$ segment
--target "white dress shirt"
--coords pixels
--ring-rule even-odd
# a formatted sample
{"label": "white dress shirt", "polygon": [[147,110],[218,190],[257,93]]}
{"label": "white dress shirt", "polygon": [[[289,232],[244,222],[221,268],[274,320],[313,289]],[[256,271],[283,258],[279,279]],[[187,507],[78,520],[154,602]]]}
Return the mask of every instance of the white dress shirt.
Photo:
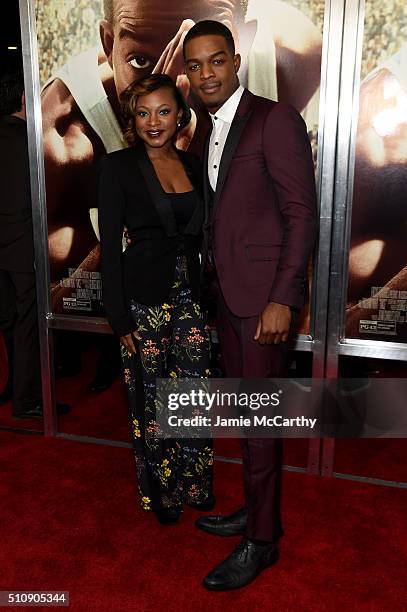
{"label": "white dress shirt", "polygon": [[229,131],[230,127],[235,115],[243,93],[245,89],[240,85],[236,91],[232,95],[215,114],[210,114],[213,126],[212,132],[210,137],[208,159],[208,174],[210,185],[215,192],[216,190],[219,168],[222,155]]}

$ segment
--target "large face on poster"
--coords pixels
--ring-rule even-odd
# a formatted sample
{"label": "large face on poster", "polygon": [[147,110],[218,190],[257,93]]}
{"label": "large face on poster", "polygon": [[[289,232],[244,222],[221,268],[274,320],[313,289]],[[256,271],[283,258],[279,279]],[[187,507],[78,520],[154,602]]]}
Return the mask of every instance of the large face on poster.
{"label": "large face on poster", "polygon": [[[285,2],[270,0],[104,0],[36,0],[37,26],[42,94],[46,179],[53,313],[91,315],[103,313],[99,268],[99,248],[97,226],[97,162],[103,154],[126,147],[122,132],[119,109],[119,95],[132,81],[154,71],[169,73],[189,98],[189,88],[184,72],[182,52],[183,34],[197,21],[207,18],[223,21],[232,31],[243,60],[239,75],[241,83],[256,94],[289,102],[302,113],[307,123],[314,150],[316,145],[324,0],[292,0]],[[194,121],[178,142],[179,146],[201,152],[209,122],[190,98],[195,111]]]}
{"label": "large face on poster", "polygon": [[407,306],[407,109],[407,5],[404,0],[389,0],[384,3],[367,0],[366,9],[359,116],[356,143],[356,154],[349,267],[349,281],[346,337],[407,342],[406,310]]}

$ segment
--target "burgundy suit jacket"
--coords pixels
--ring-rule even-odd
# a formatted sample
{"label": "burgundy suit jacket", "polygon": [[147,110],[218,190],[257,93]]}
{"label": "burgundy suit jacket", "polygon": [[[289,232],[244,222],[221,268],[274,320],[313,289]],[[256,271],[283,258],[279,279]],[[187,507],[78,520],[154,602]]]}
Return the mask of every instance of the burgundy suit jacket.
{"label": "burgundy suit jacket", "polygon": [[307,298],[307,264],[315,241],[317,221],[317,205],[313,161],[305,124],[301,116],[292,106],[256,96],[245,89],[231,126],[220,163],[216,193],[211,190],[207,175],[208,137],[205,156],[206,243],[211,245],[220,286],[226,302],[231,311],[239,317],[258,316],[270,301],[301,309]]}

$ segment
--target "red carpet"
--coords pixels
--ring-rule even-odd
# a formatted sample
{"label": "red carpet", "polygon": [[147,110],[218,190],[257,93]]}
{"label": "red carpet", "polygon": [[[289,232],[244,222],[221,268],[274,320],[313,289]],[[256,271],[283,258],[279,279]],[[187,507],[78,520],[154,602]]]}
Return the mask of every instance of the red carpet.
{"label": "red carpet", "polygon": [[[72,404],[72,413],[59,419],[59,430],[67,433],[130,442],[127,419],[125,391],[120,380],[116,381],[112,388],[102,394],[94,395],[87,392],[83,377],[63,379],[57,382],[58,398]],[[370,439],[360,440],[336,440],[336,453],[334,467],[335,472],[358,475],[402,482],[407,482],[407,442],[402,439]],[[284,463],[290,466],[307,467],[307,439],[291,439],[284,442]],[[19,421],[11,418],[11,403],[0,407],[0,427],[9,427],[42,430],[42,422],[37,420]],[[240,457],[240,440],[228,439],[215,440],[215,453],[227,457]]]}
{"label": "red carpet", "polygon": [[[83,370],[80,376],[59,379],[56,384],[57,397],[59,401],[68,402],[72,407],[72,411],[69,415],[59,418],[59,431],[66,433],[129,442],[129,431],[127,419],[127,403],[125,390],[123,382],[119,377],[110,389],[100,394],[87,393],[87,386],[95,374],[95,351],[89,350],[83,354]],[[357,440],[336,440],[336,453],[334,467],[335,472],[365,476],[402,482],[407,482],[407,445],[404,439],[385,439]],[[308,441],[304,439],[290,439],[285,441],[284,450],[284,463],[290,466],[307,467]],[[42,430],[42,422],[37,420],[19,421],[11,418],[11,403],[0,407],[0,427]],[[227,457],[240,457],[240,440],[226,439],[215,440],[215,454]],[[392,361],[391,366],[396,376],[398,371]],[[389,365],[381,364],[383,369]],[[385,374],[390,375],[385,368]]]}
{"label": "red carpet", "polygon": [[[87,385],[93,379],[95,372],[95,352],[87,351],[83,356],[83,372],[78,376],[63,378],[56,381],[56,394],[59,401],[67,403],[73,407],[70,414],[59,418],[59,431],[70,434],[94,437],[119,441],[129,442],[130,438],[127,416],[127,401],[125,388],[122,379],[118,378],[109,390],[103,393],[95,394],[87,392]],[[308,444],[305,440],[287,440],[285,447],[285,463],[293,466],[306,467],[307,461]],[[19,421],[11,418],[11,402],[0,408],[0,427],[42,430],[42,423],[37,420]],[[218,455],[229,457],[241,457],[239,440],[230,439],[216,440],[215,448]]]}
{"label": "red carpet", "polygon": [[[0,565],[1,569],[0,590],[70,590],[72,610],[134,610],[138,612],[162,610],[236,610],[317,611],[358,610],[379,612],[405,609],[407,595],[405,570],[407,558],[406,490],[288,473],[284,475],[284,514],[286,534],[281,547],[281,562],[267,571],[252,585],[241,591],[217,594],[206,592],[200,585],[201,578],[211,566],[223,558],[236,540],[219,539],[197,531],[192,524],[198,513],[186,509],[179,526],[161,527],[152,514],[141,512],[136,505],[133,458],[129,449],[84,444],[68,441],[0,432],[0,460],[2,468],[0,487],[2,505]],[[241,499],[240,466],[216,463],[216,491],[219,511],[231,511]]]}
{"label": "red carpet", "polygon": [[336,440],[334,470],[335,472],[356,474],[362,476],[371,477],[407,483],[407,441],[404,439],[341,439]]}

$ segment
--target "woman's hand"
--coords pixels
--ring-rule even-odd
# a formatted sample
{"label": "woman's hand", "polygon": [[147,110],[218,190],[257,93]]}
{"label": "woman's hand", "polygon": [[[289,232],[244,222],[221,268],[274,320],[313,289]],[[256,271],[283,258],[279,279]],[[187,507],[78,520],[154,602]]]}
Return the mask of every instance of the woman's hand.
{"label": "woman's hand", "polygon": [[197,123],[197,119],[195,111],[191,107],[191,120],[188,125],[184,127],[181,131],[176,134],[175,144],[176,148],[180,150],[187,151],[194,135]]}
{"label": "woman's hand", "polygon": [[126,349],[130,356],[136,353],[136,348],[134,342],[134,338],[138,339],[136,340],[141,340],[141,337],[138,331],[134,331],[126,335],[120,337],[120,341]]}

